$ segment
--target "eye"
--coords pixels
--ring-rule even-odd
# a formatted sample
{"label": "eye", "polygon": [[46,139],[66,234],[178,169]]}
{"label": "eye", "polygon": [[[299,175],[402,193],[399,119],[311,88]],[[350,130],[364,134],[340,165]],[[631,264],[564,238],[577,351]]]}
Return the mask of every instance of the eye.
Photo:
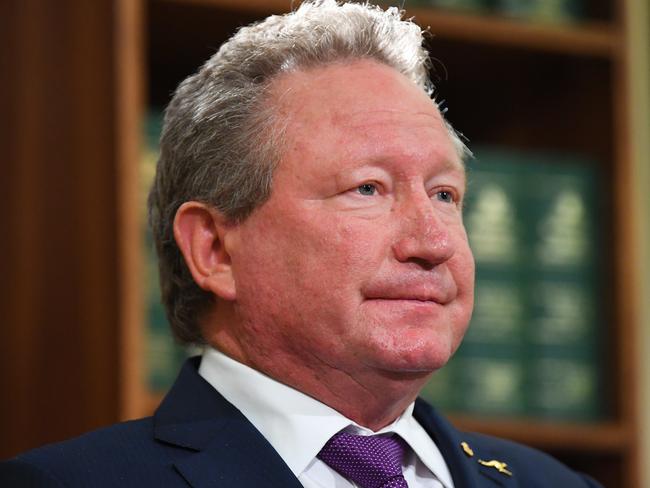
{"label": "eye", "polygon": [[357,191],[362,195],[367,196],[372,196],[376,194],[377,190],[377,189],[376,185],[370,183],[366,183],[357,187]]}
{"label": "eye", "polygon": [[436,198],[440,201],[447,203],[455,203],[455,198],[452,192],[443,190],[436,193]]}

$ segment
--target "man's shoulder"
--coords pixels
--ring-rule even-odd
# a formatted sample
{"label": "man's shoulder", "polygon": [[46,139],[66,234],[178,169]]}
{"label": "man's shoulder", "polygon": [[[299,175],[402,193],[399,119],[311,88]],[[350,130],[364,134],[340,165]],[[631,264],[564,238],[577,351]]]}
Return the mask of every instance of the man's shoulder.
{"label": "man's shoulder", "polygon": [[70,461],[74,461],[87,455],[99,456],[103,453],[115,456],[115,448],[130,449],[133,444],[141,440],[140,445],[147,440],[152,439],[153,425],[151,416],[145,418],[118,423],[85,433],[77,437],[43,446],[20,455],[17,457],[27,461],[40,461],[51,459],[63,458]]}
{"label": "man's shoulder", "polygon": [[147,474],[160,478],[160,468],[166,458],[164,445],[155,442],[153,436],[153,424],[152,417],[115,424],[93,431],[72,439],[48,445],[23,453],[12,459],[0,463],[0,486],[128,486],[135,485],[134,476],[144,481]]}
{"label": "man's shoulder", "polygon": [[513,486],[524,486],[528,488],[566,487],[599,488],[599,484],[587,476],[575,471],[550,455],[537,449],[506,439],[474,432],[466,432],[458,430],[444,417],[424,401],[418,400],[416,407],[416,416],[436,441],[440,448],[446,450],[443,454],[448,463],[455,459],[462,470],[477,470],[479,474],[500,482],[507,478],[512,478],[515,483]]}

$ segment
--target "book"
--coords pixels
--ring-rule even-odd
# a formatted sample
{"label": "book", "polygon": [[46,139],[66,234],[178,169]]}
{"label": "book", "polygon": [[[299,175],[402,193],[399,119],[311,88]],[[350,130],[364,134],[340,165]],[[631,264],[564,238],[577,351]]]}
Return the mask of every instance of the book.
{"label": "book", "polygon": [[598,206],[599,184],[594,165],[578,158],[555,154],[531,156],[527,165],[529,215],[527,231],[528,248],[531,255],[528,265],[529,300],[530,314],[527,326],[527,338],[530,359],[529,406],[531,413],[538,417],[573,420],[586,420],[599,418],[603,414],[601,357],[603,353],[602,343],[604,326],[601,293],[603,260],[597,216],[603,214]]}

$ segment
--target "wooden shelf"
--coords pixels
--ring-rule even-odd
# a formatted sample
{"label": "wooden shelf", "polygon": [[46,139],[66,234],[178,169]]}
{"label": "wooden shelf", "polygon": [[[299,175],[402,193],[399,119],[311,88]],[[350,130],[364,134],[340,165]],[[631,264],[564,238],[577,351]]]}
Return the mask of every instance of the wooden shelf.
{"label": "wooden shelf", "polygon": [[407,12],[422,26],[428,26],[433,35],[454,40],[489,44],[582,56],[609,57],[620,51],[620,37],[617,30],[605,23],[587,22],[576,24],[553,24],[535,23],[492,16],[463,15],[449,12],[420,9],[411,9]]}
{"label": "wooden shelf", "polygon": [[[489,44],[500,46],[591,57],[602,57],[606,58],[618,55],[623,47],[619,30],[606,22],[588,21],[562,24],[536,23],[502,17],[495,15],[471,15],[432,8],[407,8],[407,17],[413,17],[422,26],[428,27],[433,36],[451,40]],[[258,15],[290,11],[291,0],[250,0],[243,2],[236,0],[155,0],[159,3],[182,4],[212,7]]]}
{"label": "wooden shelf", "polygon": [[514,420],[509,419],[481,418],[458,415],[449,415],[452,422],[460,429],[466,431],[479,432],[490,435],[506,438],[544,450],[552,450],[556,449],[595,452],[614,452],[623,450],[629,447],[631,437],[629,430],[625,426],[612,422],[586,423],[576,423],[522,419]]}

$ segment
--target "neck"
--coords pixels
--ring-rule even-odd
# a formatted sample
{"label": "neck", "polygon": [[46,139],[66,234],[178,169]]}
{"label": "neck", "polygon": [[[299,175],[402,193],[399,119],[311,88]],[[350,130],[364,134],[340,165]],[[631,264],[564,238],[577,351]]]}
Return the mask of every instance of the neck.
{"label": "neck", "polygon": [[430,372],[404,372],[384,371],[369,367],[345,365],[337,367],[332,366],[315,358],[307,363],[300,351],[295,353],[272,344],[261,344],[252,338],[232,333],[228,327],[214,327],[204,336],[210,345],[239,362],[259,371],[276,380],[310,396],[336,410],[347,418],[373,431],[377,431],[395,421],[415,399],[430,376]]}
{"label": "neck", "polygon": [[390,424],[398,418],[416,398],[419,392],[428,378],[430,374],[418,373],[400,374],[384,372],[368,371],[361,371],[354,375],[338,370],[333,370],[326,374],[320,373],[302,378],[300,384],[289,384],[293,387],[309,395],[326,404],[354,422],[373,431],[377,431]]}

